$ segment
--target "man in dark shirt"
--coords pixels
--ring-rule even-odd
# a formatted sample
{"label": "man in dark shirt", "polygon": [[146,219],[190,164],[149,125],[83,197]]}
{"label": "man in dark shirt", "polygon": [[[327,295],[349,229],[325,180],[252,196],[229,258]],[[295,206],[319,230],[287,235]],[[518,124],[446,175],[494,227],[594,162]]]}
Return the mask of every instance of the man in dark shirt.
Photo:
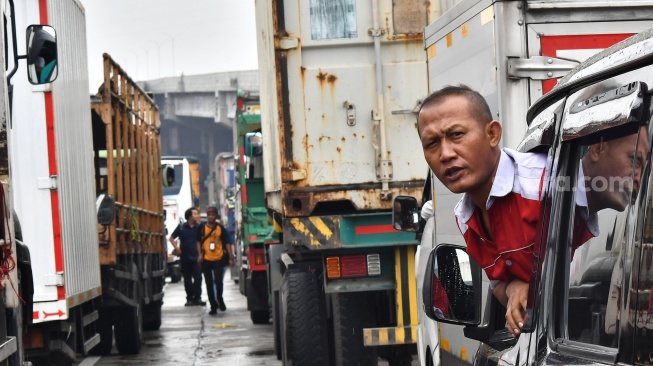
{"label": "man in dark shirt", "polygon": [[[184,283],[187,299],[185,306],[189,306],[198,305],[203,306],[207,303],[201,300],[201,283],[202,277],[200,264],[202,259],[199,242],[200,238],[199,228],[200,216],[199,211],[195,208],[189,208],[185,213],[186,223],[181,224],[174,230],[169,239],[176,252],[181,258],[181,272],[184,279]],[[177,245],[177,239],[179,239],[179,245]]]}

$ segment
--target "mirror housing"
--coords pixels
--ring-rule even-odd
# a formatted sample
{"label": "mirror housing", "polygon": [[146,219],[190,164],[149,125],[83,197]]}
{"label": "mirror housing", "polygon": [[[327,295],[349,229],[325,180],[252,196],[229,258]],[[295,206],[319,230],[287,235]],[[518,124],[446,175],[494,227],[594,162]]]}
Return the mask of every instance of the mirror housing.
{"label": "mirror housing", "polygon": [[26,54],[27,63],[28,79],[31,84],[38,85],[52,82],[58,77],[58,71],[57,62],[58,64],[56,33],[53,27],[45,25],[30,25],[27,29],[27,56]]}
{"label": "mirror housing", "polygon": [[422,290],[425,314],[431,319],[439,322],[471,326],[478,326],[481,321],[482,283],[482,274],[481,269],[474,259],[468,256],[464,246],[445,244],[440,244],[430,253]]}
{"label": "mirror housing", "polygon": [[263,152],[263,147],[262,136],[260,132],[253,132],[245,134],[245,155],[249,157],[254,157],[261,156]]}
{"label": "mirror housing", "polygon": [[416,199],[414,197],[406,196],[398,196],[393,199],[393,208],[392,212],[393,222],[393,226],[396,230],[410,232],[415,232],[419,230],[419,221],[420,217],[418,204]]}
{"label": "mirror housing", "polygon": [[174,186],[175,180],[175,174],[174,167],[166,164],[162,166],[162,173],[163,187],[169,187]]}
{"label": "mirror housing", "polygon": [[98,224],[104,226],[105,231],[107,226],[111,225],[115,217],[115,202],[114,198],[110,195],[106,194],[102,194],[98,196],[96,201],[96,205]]}

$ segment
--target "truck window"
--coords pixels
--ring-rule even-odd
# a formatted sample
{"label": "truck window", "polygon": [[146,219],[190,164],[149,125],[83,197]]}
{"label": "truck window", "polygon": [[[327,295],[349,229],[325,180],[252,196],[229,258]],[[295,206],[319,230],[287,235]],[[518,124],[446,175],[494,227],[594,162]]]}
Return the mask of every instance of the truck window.
{"label": "truck window", "polygon": [[163,196],[169,196],[178,195],[180,191],[183,180],[184,175],[183,168],[183,164],[177,164],[173,166],[174,168],[174,176],[175,178],[173,183],[167,187],[163,186]]}
{"label": "truck window", "polygon": [[[579,135],[569,141],[569,155],[558,157],[573,163],[570,169],[577,172],[577,178],[556,177],[556,189],[571,189],[575,200],[573,212],[568,214],[573,223],[570,229],[571,237],[566,242],[571,244],[566,263],[567,284],[564,288],[566,295],[566,306],[560,324],[564,324],[556,336],[563,343],[565,339],[576,343],[573,347],[617,355],[621,362],[633,362],[631,349],[637,323],[635,314],[649,314],[649,299],[651,280],[643,281],[634,277],[636,270],[632,255],[644,254],[642,239],[645,221],[642,215],[652,204],[645,205],[650,171],[651,132],[649,127],[650,113],[647,109],[627,126],[605,128],[611,120],[609,114],[615,109],[613,104],[606,103],[622,85],[633,85],[633,74],[641,78],[642,73],[630,73],[589,87],[573,94],[567,99],[563,128],[574,127]],[[576,109],[588,108],[593,103],[604,104],[587,115],[597,119],[592,129],[599,132],[584,132],[581,124],[567,123]],[[640,294],[627,289],[649,286]],[[585,128],[595,122],[584,120]],[[646,325],[642,324],[642,332],[646,335]]]}

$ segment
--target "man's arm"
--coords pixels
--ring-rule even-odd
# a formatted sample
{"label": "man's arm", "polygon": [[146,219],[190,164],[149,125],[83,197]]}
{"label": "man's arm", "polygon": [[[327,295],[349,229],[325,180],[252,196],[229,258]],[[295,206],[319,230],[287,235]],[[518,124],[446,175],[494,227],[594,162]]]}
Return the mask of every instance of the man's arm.
{"label": "man's arm", "polygon": [[176,240],[179,235],[179,226],[177,226],[170,236],[169,239],[169,241],[173,247],[175,252],[178,254],[176,255],[181,255],[181,251],[178,245],[177,244]]}
{"label": "man's arm", "polygon": [[527,306],[528,292],[529,284],[519,279],[515,279],[510,282],[501,282],[494,287],[493,294],[506,309],[506,313],[505,317],[507,325],[506,326],[510,333],[515,337],[519,335],[523,326]]}
{"label": "man's arm", "polygon": [[196,243],[196,246],[198,254],[198,263],[202,263],[203,259],[203,256],[201,250],[200,242],[198,240]]}

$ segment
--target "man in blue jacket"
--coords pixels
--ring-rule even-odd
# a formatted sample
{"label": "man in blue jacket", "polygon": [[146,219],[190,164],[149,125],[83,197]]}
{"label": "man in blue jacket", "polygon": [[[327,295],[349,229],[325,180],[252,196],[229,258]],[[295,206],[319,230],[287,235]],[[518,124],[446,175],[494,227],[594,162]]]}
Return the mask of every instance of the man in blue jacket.
{"label": "man in blue jacket", "polygon": [[[184,284],[187,301],[185,306],[191,306],[198,305],[203,306],[207,303],[201,300],[201,284],[202,276],[200,263],[202,262],[202,258],[199,244],[200,238],[199,226],[200,218],[199,211],[195,208],[189,208],[185,213],[186,222],[178,226],[172,233],[169,239],[170,242],[181,259],[181,273],[184,279]],[[179,239],[179,245],[177,245],[177,239]]]}

